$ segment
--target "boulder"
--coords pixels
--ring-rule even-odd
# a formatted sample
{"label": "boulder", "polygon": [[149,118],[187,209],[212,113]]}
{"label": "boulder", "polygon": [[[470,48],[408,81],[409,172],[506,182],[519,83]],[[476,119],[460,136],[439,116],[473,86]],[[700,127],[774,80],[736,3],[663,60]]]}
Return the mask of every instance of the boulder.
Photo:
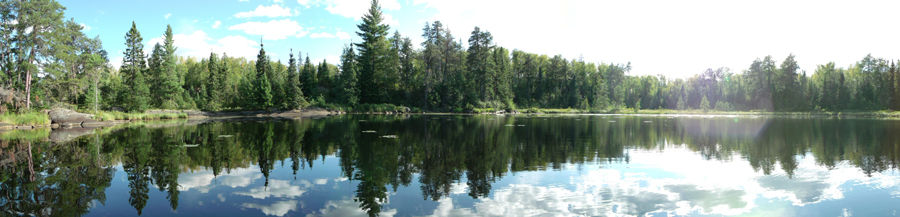
{"label": "boulder", "polygon": [[90,114],[86,114],[80,113],[67,109],[56,108],[58,109],[53,109],[48,112],[48,114],[52,124],[58,124],[63,125],[67,124],[76,125],[80,126],[82,122],[88,121],[89,122],[93,122],[94,115]]}

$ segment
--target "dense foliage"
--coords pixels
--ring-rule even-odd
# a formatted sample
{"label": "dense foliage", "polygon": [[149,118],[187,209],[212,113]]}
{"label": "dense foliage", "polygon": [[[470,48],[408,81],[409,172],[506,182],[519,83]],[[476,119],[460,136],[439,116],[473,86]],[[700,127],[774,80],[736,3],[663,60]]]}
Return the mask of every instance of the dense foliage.
{"label": "dense foliage", "polygon": [[52,0],[34,1],[3,1],[0,5],[0,75],[4,104],[2,110],[26,112],[27,108],[76,107],[87,110],[123,110],[140,112],[149,109],[198,109],[215,111],[226,109],[296,109],[311,105],[355,109],[386,104],[411,107],[429,111],[482,111],[523,108],[570,108],[594,111],[608,111],[627,108],[642,109],[688,109],[730,111],[841,111],[900,110],[900,70],[887,60],[868,56],[847,68],[837,67],[833,62],[818,66],[809,77],[791,54],[779,64],[770,56],[755,60],[741,73],[726,68],[708,69],[692,77],[674,79],[659,75],[628,75],[632,64],[592,63],[585,60],[535,54],[498,46],[490,32],[477,27],[469,34],[467,47],[439,21],[424,24],[422,36],[425,40],[415,48],[410,38],[395,31],[391,36],[377,0],[373,2],[356,31],[363,41],[343,48],[339,66],[323,61],[316,64],[299,52],[296,60],[292,51],[287,65],[269,58],[262,46],[255,60],[212,53],[206,58],[176,56],[171,26],[164,30],[164,42],[153,46],[149,55],[145,55],[144,41],[135,22],[125,34],[127,48],[120,68],[111,67],[99,38],[88,38],[75,20],[64,20],[64,7]]}

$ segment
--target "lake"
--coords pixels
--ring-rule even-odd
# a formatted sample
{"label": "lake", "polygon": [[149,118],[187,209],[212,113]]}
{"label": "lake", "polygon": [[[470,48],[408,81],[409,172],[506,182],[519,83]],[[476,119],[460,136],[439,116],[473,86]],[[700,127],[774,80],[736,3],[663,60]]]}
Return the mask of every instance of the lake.
{"label": "lake", "polygon": [[58,135],[45,130],[5,132],[0,138],[0,214],[48,216],[506,216],[714,216],[731,215],[774,216],[895,216],[900,208],[900,120],[852,118],[809,118],[737,116],[498,115],[344,115],[319,119],[218,121],[202,123],[185,120],[141,123],[95,130],[68,142],[51,142],[45,137]]}

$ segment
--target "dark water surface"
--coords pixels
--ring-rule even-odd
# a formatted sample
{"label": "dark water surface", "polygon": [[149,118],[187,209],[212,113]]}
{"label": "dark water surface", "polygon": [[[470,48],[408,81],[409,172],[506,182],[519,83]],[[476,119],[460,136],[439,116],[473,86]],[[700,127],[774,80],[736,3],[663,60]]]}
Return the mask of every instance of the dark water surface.
{"label": "dark water surface", "polygon": [[69,142],[52,142],[46,139],[2,135],[0,143],[0,215],[81,216],[362,216],[378,214],[382,216],[665,216],[681,215],[818,216],[895,216],[900,208],[900,120],[811,118],[650,116],[594,116],[572,115],[548,116],[439,116],[384,116],[346,115],[315,120],[223,122],[192,124],[185,121],[101,130]]}

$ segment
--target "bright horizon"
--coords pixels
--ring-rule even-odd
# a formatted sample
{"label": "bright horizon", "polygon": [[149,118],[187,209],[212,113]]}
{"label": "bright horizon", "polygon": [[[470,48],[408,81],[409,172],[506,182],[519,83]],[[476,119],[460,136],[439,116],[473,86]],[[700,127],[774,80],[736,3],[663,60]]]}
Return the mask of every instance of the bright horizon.
{"label": "bright horizon", "polygon": [[[895,9],[900,9],[900,1],[886,1],[821,2],[815,1],[764,1],[742,2],[704,1],[676,2],[666,1],[618,2],[596,1],[498,1],[381,0],[381,5],[392,36],[394,31],[413,40],[415,49],[420,49],[422,29],[426,22],[441,21],[464,46],[474,26],[493,33],[495,45],[553,57],[558,54],[569,60],[581,57],[587,62],[632,63],[631,75],[664,75],[669,78],[686,78],[709,68],[729,67],[733,73],[739,73],[750,65],[754,59],[770,55],[779,63],[792,52],[802,68],[810,76],[817,65],[833,61],[839,67],[847,67],[871,53],[875,58],[900,59],[900,45],[896,36],[900,22],[896,21]],[[159,42],[167,24],[172,24],[178,55],[206,58],[211,52],[255,59],[261,37],[267,52],[274,59],[286,64],[290,48],[317,63],[324,59],[336,65],[343,46],[360,40],[355,33],[361,17],[369,6],[370,0],[230,0],[207,3],[192,1],[83,1],[61,0],[66,16],[86,26],[84,31],[90,38],[99,35],[114,67],[121,65],[125,34],[134,20],[145,42],[145,52],[149,53],[154,43]]]}

